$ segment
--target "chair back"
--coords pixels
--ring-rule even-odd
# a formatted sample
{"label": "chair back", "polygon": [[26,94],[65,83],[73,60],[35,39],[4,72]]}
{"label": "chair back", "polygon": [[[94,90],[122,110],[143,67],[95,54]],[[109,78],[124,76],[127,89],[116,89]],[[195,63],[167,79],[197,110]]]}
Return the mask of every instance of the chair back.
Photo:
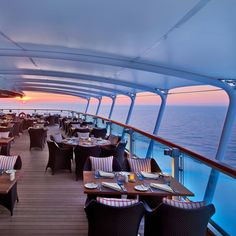
{"label": "chair back", "polygon": [[[150,162],[151,166],[151,172],[161,172],[161,169],[154,158],[151,158]],[[124,161],[122,166],[123,168],[123,170],[128,171],[129,171],[130,173],[131,169],[129,162],[127,158],[124,158]]]}
{"label": "chair back", "polygon": [[214,204],[212,204],[198,208],[192,209],[187,209],[173,206],[163,203],[158,207],[149,215],[145,215],[145,231],[144,236],[154,236],[160,235],[165,236],[174,235],[189,236],[187,235],[196,236],[206,236],[207,225],[211,217],[215,212]]}
{"label": "chair back", "polygon": [[[113,158],[112,169],[114,171],[118,171],[116,172],[121,171],[122,171],[122,169],[120,165],[120,164],[116,158]],[[83,170],[86,171],[90,171],[92,170],[92,166],[91,163],[90,158],[87,158],[86,162],[85,162]],[[107,158],[105,157],[98,157],[101,158]]]}
{"label": "chair back", "polygon": [[30,138],[30,150],[33,147],[37,147],[43,149],[46,139],[47,135],[47,131],[45,129],[41,128],[29,128],[28,130]]}
{"label": "chair back", "polygon": [[129,236],[137,236],[140,222],[145,213],[145,209],[143,203],[139,202],[133,205],[125,207],[117,207],[109,206],[99,203],[95,200],[91,200],[85,207],[85,211],[88,219],[88,236],[95,236],[99,235],[108,236],[116,235]]}
{"label": "chair back", "polygon": [[95,138],[103,138],[103,140],[106,136],[107,130],[106,128],[93,128],[91,132],[91,135],[94,135]]}
{"label": "chair back", "polygon": [[121,136],[118,136],[110,134],[108,138],[109,142],[110,140],[111,145],[117,145],[121,140]]}
{"label": "chair back", "polygon": [[121,142],[121,141],[116,145],[115,154],[114,152],[114,157],[117,159],[121,166],[122,166],[125,159],[124,155],[125,153],[125,149],[127,142]]}
{"label": "chair back", "polygon": [[84,133],[86,132],[84,132],[80,133],[82,132],[77,132],[77,136],[81,139],[88,139],[89,137],[89,132]]}
{"label": "chair back", "polygon": [[46,171],[49,166],[52,170],[52,174],[54,174],[56,170],[61,169],[69,169],[67,170],[71,171],[71,160],[73,157],[73,149],[71,148],[60,148],[56,142],[48,140],[47,142],[49,153],[49,157],[46,169]]}
{"label": "chair back", "polygon": [[76,165],[75,168],[76,180],[81,177],[83,176],[83,171],[84,165],[89,156],[94,156],[96,157],[100,155],[101,150],[99,146],[91,146],[85,147],[87,146],[82,146],[79,145],[74,148],[75,160]]}

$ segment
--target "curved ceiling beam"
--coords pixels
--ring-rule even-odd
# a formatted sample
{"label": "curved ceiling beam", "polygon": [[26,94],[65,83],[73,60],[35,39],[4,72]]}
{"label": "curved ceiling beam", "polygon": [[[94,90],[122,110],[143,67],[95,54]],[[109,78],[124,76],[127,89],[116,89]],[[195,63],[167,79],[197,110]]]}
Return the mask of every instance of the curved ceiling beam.
{"label": "curved ceiling beam", "polygon": [[107,91],[110,92],[117,94],[128,95],[128,92],[123,92],[125,91],[109,88],[102,86],[94,85],[90,83],[90,84],[81,83],[77,82],[73,82],[60,80],[51,80],[44,78],[37,79],[29,78],[18,78],[16,79],[11,79],[11,82],[36,82],[41,83],[45,81],[45,83],[54,84],[63,84],[73,86],[77,86],[81,87],[90,88],[94,89]]}
{"label": "curved ceiling beam", "polygon": [[136,89],[143,91],[145,91],[155,93],[160,95],[158,90],[154,88],[147,86],[143,84],[134,83],[126,81],[122,81],[114,78],[103,77],[99,76],[89,75],[84,74],[67,72],[57,71],[44,70],[24,69],[17,69],[15,70],[0,70],[0,74],[7,75],[28,75],[45,76],[61,78],[70,78],[88,81],[94,81],[111,84],[119,85]]}
{"label": "curved ceiling beam", "polygon": [[55,89],[58,90],[71,92],[85,97],[93,97],[99,99],[102,97],[99,93],[99,95],[95,95],[90,93],[86,93],[78,90],[76,89],[70,88],[66,88],[62,86],[50,86],[46,84],[41,84],[35,85],[37,84],[33,85],[31,84],[29,85],[25,84],[23,85],[19,85],[19,87],[21,90],[25,90],[25,88],[41,88],[42,90],[46,88],[47,90],[47,88],[53,90]]}
{"label": "curved ceiling beam", "polygon": [[53,87],[64,89],[68,89],[84,93],[86,93],[90,96],[93,96],[93,94],[97,94],[99,96],[103,96],[112,97],[116,95],[115,93],[107,93],[100,91],[96,91],[87,89],[83,89],[79,87],[75,86],[68,85],[65,83],[66,84],[61,83],[57,83],[55,80],[53,83],[48,83],[47,81],[33,82],[24,82],[18,81],[17,83],[16,81],[14,85],[18,87],[20,86],[21,89],[25,87],[24,86],[30,85],[35,86],[33,85],[41,86],[41,85],[50,87],[54,88]]}
{"label": "curved ceiling beam", "polygon": [[77,93],[65,91],[57,89],[46,89],[48,88],[43,89],[35,87],[28,87],[30,88],[25,88],[24,91],[33,92],[51,93],[64,95],[68,95],[77,97],[88,100],[89,98],[90,97],[83,96]]}
{"label": "curved ceiling beam", "polygon": [[97,52],[89,52],[84,51],[81,53],[73,53],[57,52],[38,50],[28,50],[12,49],[14,50],[0,49],[0,56],[25,57],[29,57],[49,59],[63,60],[78,61],[83,62],[100,64],[113,66],[132,69],[139,70],[156,73],[164,75],[172,76],[186,79],[190,80],[199,81],[199,78],[208,79],[212,77],[204,75],[190,72],[173,68],[166,67],[161,65],[159,65],[152,61],[147,61],[139,59],[135,59],[106,54],[102,54]]}

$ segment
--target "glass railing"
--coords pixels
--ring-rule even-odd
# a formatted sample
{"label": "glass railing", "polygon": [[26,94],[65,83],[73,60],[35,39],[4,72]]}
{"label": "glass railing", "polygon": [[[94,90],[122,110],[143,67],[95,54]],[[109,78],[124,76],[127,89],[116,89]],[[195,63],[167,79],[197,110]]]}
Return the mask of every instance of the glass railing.
{"label": "glass railing", "polygon": [[[195,201],[203,201],[206,191],[212,191],[206,188],[212,171],[213,170],[219,172],[219,175],[212,201],[216,209],[216,214],[212,217],[213,225],[219,229],[217,230],[224,229],[220,232],[225,232],[230,235],[236,235],[236,228],[234,224],[234,215],[236,211],[236,204],[234,200],[236,196],[236,170],[229,167],[222,163],[207,158],[160,138],[146,133],[133,127],[122,124],[121,123],[104,118],[87,114],[78,114],[72,111],[53,111],[58,114],[66,114],[66,116],[75,116],[83,118],[86,118],[86,121],[94,122],[97,126],[102,128],[106,127],[108,136],[110,134],[121,136],[123,140],[127,141],[126,149],[127,149],[129,155],[144,158],[148,158],[152,157],[156,160],[162,171],[170,174],[174,172],[176,173],[176,169],[173,171],[173,163],[177,160],[174,156],[164,154],[164,150],[170,150],[176,147],[179,151],[178,162],[178,179],[189,189],[195,194],[194,197],[190,197],[190,200]],[[46,112],[46,109],[38,111],[38,110],[33,110],[30,112]],[[17,113],[19,114],[22,110],[18,110]]]}

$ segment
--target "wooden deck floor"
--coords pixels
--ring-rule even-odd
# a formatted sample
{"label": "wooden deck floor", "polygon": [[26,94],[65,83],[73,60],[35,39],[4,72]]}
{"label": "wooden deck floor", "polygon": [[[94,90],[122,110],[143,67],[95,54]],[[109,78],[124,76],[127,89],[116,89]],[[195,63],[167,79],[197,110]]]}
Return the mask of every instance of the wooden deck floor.
{"label": "wooden deck floor", "polygon": [[[45,174],[45,169],[48,158],[48,150],[46,146],[43,151],[35,150],[29,151],[29,138],[27,130],[21,136],[16,138],[11,150],[11,154],[19,154],[23,160],[22,177],[18,184],[18,193],[20,202],[15,204],[14,215],[10,217],[10,212],[6,209],[0,206],[0,235],[9,235],[13,236],[17,235],[21,236],[40,235],[87,235],[87,220],[83,209],[86,196],[83,193],[82,181],[76,182],[74,174],[67,171],[59,172],[52,176],[50,170]],[[54,127],[49,130],[50,133],[51,131],[59,128]]]}

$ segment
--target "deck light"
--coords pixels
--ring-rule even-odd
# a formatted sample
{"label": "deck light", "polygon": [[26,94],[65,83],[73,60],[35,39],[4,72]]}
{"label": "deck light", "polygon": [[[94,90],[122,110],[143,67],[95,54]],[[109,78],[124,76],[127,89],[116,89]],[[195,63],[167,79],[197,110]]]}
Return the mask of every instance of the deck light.
{"label": "deck light", "polygon": [[220,81],[227,84],[231,87],[236,88],[236,81],[231,79],[226,80],[224,79],[220,79]]}

